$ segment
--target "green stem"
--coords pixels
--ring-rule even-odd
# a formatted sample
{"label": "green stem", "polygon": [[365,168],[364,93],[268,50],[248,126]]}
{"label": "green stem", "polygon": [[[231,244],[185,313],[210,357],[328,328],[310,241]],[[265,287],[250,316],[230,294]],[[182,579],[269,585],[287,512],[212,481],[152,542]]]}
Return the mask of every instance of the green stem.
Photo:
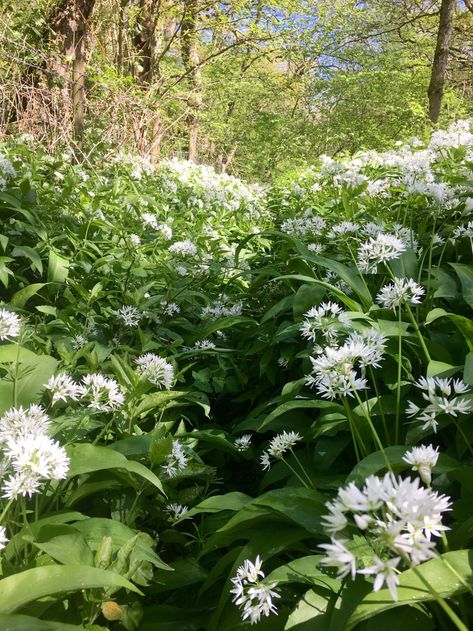
{"label": "green stem", "polygon": [[309,483],[309,486],[313,488],[313,484],[311,479],[295,453],[292,448],[290,450],[292,454],[300,469],[306,478]]}
{"label": "green stem", "polygon": [[299,480],[305,488],[310,488],[307,484],[307,483],[300,475],[289,463],[282,455],[280,458],[285,464]]}
{"label": "green stem", "polygon": [[417,335],[424,353],[426,358],[427,362],[431,362],[431,357],[419,328],[419,327],[410,307],[410,305],[406,303],[406,308],[408,313]]}
{"label": "green stem", "polygon": [[351,413],[351,409],[345,397],[343,399],[344,408],[345,406],[346,415],[350,429],[356,458],[357,462],[360,462],[361,458],[360,457],[359,449],[357,440],[359,436],[356,430],[356,426],[353,421]]}
{"label": "green stem", "polygon": [[395,444],[398,445],[399,443],[400,417],[401,391],[402,365],[402,340],[401,321],[402,323],[401,314],[401,308],[399,307],[398,321],[399,325],[398,357],[398,370],[397,377],[396,400],[396,408],[395,431]]}
{"label": "green stem", "polygon": [[390,444],[390,438],[383,406],[381,401],[381,397],[375,376],[372,366],[369,367],[371,379],[373,384],[379,407],[381,415],[382,422],[386,440],[387,443]]}
{"label": "green stem", "polygon": [[387,469],[392,472],[392,467],[390,462],[386,454],[382,443],[369,413],[366,409],[357,391],[354,390],[355,397],[357,400],[369,425],[375,442],[377,446],[382,454],[386,464]]}
{"label": "green stem", "polygon": [[0,515],[0,525],[2,524],[5,517],[10,507],[13,502],[13,498],[11,498],[7,503],[4,508],[1,514]]}

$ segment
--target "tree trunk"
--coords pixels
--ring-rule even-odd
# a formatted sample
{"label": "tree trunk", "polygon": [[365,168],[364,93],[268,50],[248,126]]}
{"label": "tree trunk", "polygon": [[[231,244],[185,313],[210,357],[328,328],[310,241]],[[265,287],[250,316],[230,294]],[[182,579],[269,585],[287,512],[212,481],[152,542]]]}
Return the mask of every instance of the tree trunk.
{"label": "tree trunk", "polygon": [[154,62],[154,57],[156,46],[156,27],[160,4],[159,0],[140,0],[140,10],[138,20],[138,28],[134,38],[134,46],[138,53],[139,66],[137,74],[138,82],[143,85],[149,85],[153,82]]}
{"label": "tree trunk", "polygon": [[436,47],[433,62],[430,82],[428,90],[429,104],[429,118],[434,123],[438,122],[444,90],[446,71],[452,35],[453,25],[453,17],[455,9],[456,0],[442,0],[441,5]]}
{"label": "tree trunk", "polygon": [[186,0],[184,8],[185,13],[182,21],[181,32],[181,53],[185,71],[187,75],[188,94],[187,99],[187,104],[189,111],[187,116],[188,136],[188,160],[197,161],[198,157],[198,142],[200,115],[203,106],[202,95],[202,79],[199,65],[200,61],[198,46],[197,28],[198,22],[199,0]]}
{"label": "tree trunk", "polygon": [[62,0],[56,7],[51,18],[51,26],[61,40],[63,54],[73,57],[72,78],[72,86],[73,128],[75,141],[80,141],[83,133],[86,98],[85,89],[85,70],[86,48],[88,29],[88,22],[94,8],[96,0]]}

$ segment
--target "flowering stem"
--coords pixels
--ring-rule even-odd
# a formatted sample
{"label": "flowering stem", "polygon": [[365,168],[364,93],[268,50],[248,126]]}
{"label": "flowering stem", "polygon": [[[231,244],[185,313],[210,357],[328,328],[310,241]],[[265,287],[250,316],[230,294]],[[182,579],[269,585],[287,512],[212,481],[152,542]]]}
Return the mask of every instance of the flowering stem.
{"label": "flowering stem", "polygon": [[387,443],[390,444],[390,438],[387,426],[386,419],[383,406],[381,400],[381,396],[377,384],[377,382],[372,366],[370,366],[369,369],[376,396],[378,401],[377,401],[379,406],[384,432]]}
{"label": "flowering stem", "polygon": [[354,393],[359,405],[362,409],[365,417],[368,422],[371,431],[375,442],[382,454],[386,464],[387,469],[392,472],[391,464],[386,454],[382,443],[380,439],[376,429],[372,421],[369,412],[365,408],[365,406],[359,396],[358,392],[354,388]]}
{"label": "flowering stem", "polygon": [[416,575],[429,591],[439,605],[445,612],[450,619],[455,625],[459,631],[468,631],[468,629],[463,622],[448,604],[445,600],[432,586],[418,569],[416,566],[412,566],[412,569]]}
{"label": "flowering stem", "polygon": [[352,436],[352,440],[355,452],[357,462],[360,462],[360,455],[357,440],[359,436],[356,430],[356,426],[353,422],[351,415],[351,409],[345,397],[343,401],[346,412],[346,414]]}
{"label": "flowering stem", "polygon": [[419,327],[410,307],[410,305],[406,303],[406,308],[419,340],[427,361],[430,363],[431,357],[419,328]]}
{"label": "flowering stem", "polygon": [[396,400],[396,408],[395,431],[395,444],[397,445],[399,441],[400,417],[401,389],[402,365],[402,340],[401,321],[402,323],[401,314],[401,309],[399,306],[398,316],[399,330],[398,353],[398,370],[397,377]]}
{"label": "flowering stem", "polygon": [[281,454],[280,460],[281,459],[292,472],[299,480],[305,488],[310,488],[307,484],[307,483],[300,475],[289,463]]}
{"label": "flowering stem", "polygon": [[300,469],[306,478],[309,483],[309,487],[313,488],[313,484],[311,479],[295,453],[291,447],[290,450],[292,454]]}
{"label": "flowering stem", "polygon": [[1,514],[0,515],[0,524],[4,522],[3,521],[13,501],[13,498],[11,498],[7,503],[4,508]]}

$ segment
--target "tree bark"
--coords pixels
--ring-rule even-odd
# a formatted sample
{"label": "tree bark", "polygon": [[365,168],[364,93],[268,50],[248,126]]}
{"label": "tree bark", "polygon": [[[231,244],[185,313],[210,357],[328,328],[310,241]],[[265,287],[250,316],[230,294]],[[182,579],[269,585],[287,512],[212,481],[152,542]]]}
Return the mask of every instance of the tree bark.
{"label": "tree bark", "polygon": [[160,0],[140,0],[140,9],[138,21],[138,28],[133,39],[135,48],[138,53],[139,67],[137,74],[138,82],[143,85],[149,85],[153,82],[154,66],[154,58],[156,46],[156,28],[159,11]]}
{"label": "tree bark", "polygon": [[184,67],[187,74],[187,83],[188,87],[187,104],[189,111],[187,118],[188,136],[188,160],[197,161],[198,157],[198,142],[200,115],[203,106],[202,91],[202,79],[200,67],[200,58],[198,48],[197,28],[198,24],[199,0],[186,0],[184,4],[184,15],[181,28],[181,51]]}
{"label": "tree bark", "polygon": [[453,17],[455,9],[456,0],[442,0],[441,5],[436,47],[433,60],[430,83],[428,88],[429,108],[429,118],[433,123],[437,123],[439,118],[444,91],[445,79],[453,28]]}

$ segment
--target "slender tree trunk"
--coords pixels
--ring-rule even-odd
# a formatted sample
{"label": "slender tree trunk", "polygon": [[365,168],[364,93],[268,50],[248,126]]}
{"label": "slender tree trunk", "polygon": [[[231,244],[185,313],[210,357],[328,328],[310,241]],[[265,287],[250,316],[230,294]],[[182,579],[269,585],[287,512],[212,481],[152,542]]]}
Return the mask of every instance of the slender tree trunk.
{"label": "slender tree trunk", "polygon": [[433,62],[430,82],[428,90],[429,104],[429,118],[433,123],[437,123],[439,118],[444,89],[447,65],[450,49],[453,26],[453,17],[455,9],[456,0],[442,0],[441,4],[439,24],[436,47]]}
{"label": "slender tree trunk", "polygon": [[198,24],[199,0],[186,0],[184,9],[185,13],[182,23],[181,30],[181,44],[182,58],[187,76],[188,93],[187,102],[189,113],[187,117],[188,133],[188,160],[197,161],[198,157],[198,143],[200,115],[203,106],[202,93],[202,78],[200,68],[200,58],[198,48],[197,28]]}
{"label": "slender tree trunk", "polygon": [[159,11],[160,0],[141,0],[140,5],[140,11],[138,19],[138,28],[134,38],[134,44],[138,53],[139,65],[137,76],[138,82],[143,85],[149,85],[153,82],[154,64],[154,58],[156,46],[156,27]]}

